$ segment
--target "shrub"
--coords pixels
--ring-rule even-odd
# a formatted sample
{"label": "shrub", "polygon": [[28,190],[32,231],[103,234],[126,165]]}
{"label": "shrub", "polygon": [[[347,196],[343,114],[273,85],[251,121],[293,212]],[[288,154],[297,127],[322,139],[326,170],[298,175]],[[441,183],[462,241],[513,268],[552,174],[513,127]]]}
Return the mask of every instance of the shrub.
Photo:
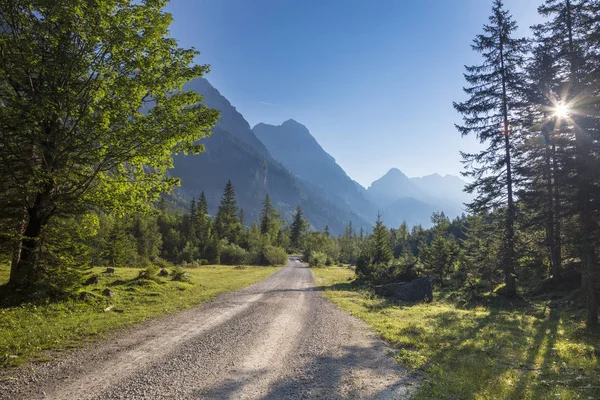
{"label": "shrub", "polygon": [[138,277],[138,279],[154,280],[156,277],[159,270],[159,267],[155,265],[150,265],[139,272]]}
{"label": "shrub", "polygon": [[190,275],[180,267],[175,267],[172,273],[172,279],[173,281],[186,282],[190,282]]}
{"label": "shrub", "polygon": [[313,252],[310,254],[309,261],[309,266],[312,267],[324,267],[327,261],[327,257],[324,253],[318,252]]}
{"label": "shrub", "polygon": [[225,265],[237,265],[246,263],[248,258],[248,254],[246,250],[237,245],[232,243],[224,246],[221,253],[221,263]]}
{"label": "shrub", "polygon": [[286,252],[283,248],[270,246],[265,249],[264,254],[265,260],[267,265],[284,265],[287,263],[288,257]]}

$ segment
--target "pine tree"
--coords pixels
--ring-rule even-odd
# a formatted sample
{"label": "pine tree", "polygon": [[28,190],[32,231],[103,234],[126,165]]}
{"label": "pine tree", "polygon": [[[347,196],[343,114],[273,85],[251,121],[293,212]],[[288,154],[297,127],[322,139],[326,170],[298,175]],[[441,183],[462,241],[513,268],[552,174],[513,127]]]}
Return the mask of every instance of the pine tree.
{"label": "pine tree", "polygon": [[484,33],[477,36],[472,46],[474,50],[482,54],[484,60],[482,65],[466,67],[465,79],[471,86],[463,90],[471,97],[466,102],[454,103],[454,107],[463,115],[464,125],[456,127],[463,136],[474,134],[481,143],[487,143],[488,147],[477,154],[462,154],[467,170],[466,175],[474,179],[473,183],[466,187],[469,192],[477,191],[478,195],[470,206],[471,210],[478,211],[491,209],[506,205],[506,259],[504,269],[506,287],[504,292],[509,296],[516,296],[514,228],[515,222],[514,181],[512,157],[515,151],[515,143],[520,127],[517,113],[522,106],[522,90],[525,83],[521,69],[524,65],[524,57],[527,43],[525,39],[516,39],[511,36],[517,28],[517,24],[505,9],[501,0],[495,0],[489,24],[484,25]]}
{"label": "pine tree", "polygon": [[420,249],[420,258],[424,266],[426,271],[437,277],[442,287],[447,276],[452,272],[459,255],[458,245],[455,240],[451,239],[447,233],[449,225],[449,221],[443,214],[434,213],[431,220],[434,224],[432,241],[427,245],[423,245]]}
{"label": "pine tree", "polygon": [[237,243],[238,238],[241,228],[237,214],[238,210],[235,195],[235,191],[232,182],[228,180],[219,206],[215,221],[216,233],[220,239],[226,239],[231,243]]}
{"label": "pine tree", "polygon": [[270,239],[270,242],[273,243],[277,240],[278,235],[281,228],[281,215],[275,208],[272,204],[269,195],[267,194],[264,201],[260,219],[260,226],[261,234],[265,235],[268,234]]}
{"label": "pine tree", "polygon": [[329,227],[327,224],[324,229],[324,233],[326,237],[330,237]]}
{"label": "pine tree", "polygon": [[[301,238],[304,233],[306,229],[307,225],[306,221],[303,216],[303,212],[300,206],[298,205],[294,214],[293,219],[290,230],[290,244],[293,249],[300,249],[300,244]],[[325,235],[328,237],[327,226]]]}
{"label": "pine tree", "polygon": [[207,246],[208,242],[210,224],[210,220],[208,214],[208,205],[206,197],[204,191],[202,191],[198,201],[197,214],[197,219],[196,234],[198,238],[199,242],[201,246]]}
{"label": "pine tree", "polygon": [[596,12],[600,7],[597,3],[589,0],[547,0],[538,10],[540,14],[551,19],[538,27],[539,32],[550,41],[557,56],[557,62],[562,68],[557,73],[565,81],[564,92],[560,99],[560,106],[568,108],[569,115],[564,118],[562,130],[573,139],[574,149],[573,162],[568,165],[570,172],[574,177],[573,191],[576,195],[568,214],[577,215],[579,232],[576,243],[582,264],[582,285],[586,297],[587,309],[586,325],[589,329],[598,327],[598,309],[597,298],[598,264],[596,250],[598,243],[598,225],[594,215],[599,211],[595,207],[599,199],[595,185],[598,180],[598,160],[599,124],[598,117],[599,113],[597,97],[600,90],[597,79],[600,66],[597,61],[598,49],[597,33],[599,29],[599,21]]}
{"label": "pine tree", "polygon": [[370,253],[373,265],[382,264],[388,264],[393,259],[393,255],[389,232],[383,223],[381,216],[378,214],[375,226],[373,232],[370,245]]}

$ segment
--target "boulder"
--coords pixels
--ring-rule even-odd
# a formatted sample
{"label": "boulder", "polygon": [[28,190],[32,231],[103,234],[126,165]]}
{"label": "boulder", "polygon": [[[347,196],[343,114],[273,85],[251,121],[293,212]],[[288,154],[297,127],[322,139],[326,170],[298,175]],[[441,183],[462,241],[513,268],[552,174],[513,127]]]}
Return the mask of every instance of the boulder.
{"label": "boulder", "polygon": [[383,285],[375,286],[374,290],[376,294],[391,298],[398,300],[418,302],[422,301],[431,302],[433,298],[432,289],[432,283],[430,277],[422,277],[407,283],[392,283]]}
{"label": "boulder", "polygon": [[79,299],[82,301],[86,301],[94,298],[95,297],[92,293],[86,292],[81,292],[79,295]]}
{"label": "boulder", "polygon": [[158,274],[159,276],[164,277],[169,276],[169,274],[168,270],[164,269],[161,269]]}
{"label": "boulder", "polygon": [[99,277],[96,275],[94,275],[92,276],[86,280],[85,285],[97,285],[99,282]]}
{"label": "boulder", "polygon": [[115,294],[111,290],[107,288],[108,289],[104,289],[102,293],[105,296],[110,297],[114,297]]}
{"label": "boulder", "polygon": [[115,269],[110,267],[109,267],[103,272],[106,274],[113,274],[115,273]]}

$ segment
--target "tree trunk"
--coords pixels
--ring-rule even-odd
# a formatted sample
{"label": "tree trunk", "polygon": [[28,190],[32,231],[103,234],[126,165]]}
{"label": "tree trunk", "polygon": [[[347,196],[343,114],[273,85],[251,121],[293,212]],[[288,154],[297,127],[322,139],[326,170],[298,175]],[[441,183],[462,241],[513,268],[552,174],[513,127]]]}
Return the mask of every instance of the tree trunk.
{"label": "tree trunk", "polygon": [[[547,245],[550,257],[550,268],[552,279],[558,279],[561,273],[560,266],[560,262],[557,262],[555,255],[556,242],[554,204],[554,185],[552,177],[552,157],[550,144],[546,143],[545,145],[544,160],[544,176],[546,183],[546,233]],[[548,139],[550,135],[548,131],[545,135]]]}
{"label": "tree trunk", "polygon": [[556,145],[552,143],[551,153],[552,165],[551,172],[553,205],[553,219],[554,228],[553,246],[551,250],[551,256],[553,269],[552,272],[553,277],[559,278],[562,273],[562,251],[561,228],[561,216],[558,180],[558,165],[556,151]]}
{"label": "tree trunk", "polygon": [[50,190],[37,194],[35,202],[31,207],[27,209],[27,221],[20,242],[20,256],[16,264],[12,266],[9,284],[15,287],[25,287],[32,283],[35,279],[35,269],[39,254],[40,246],[40,235],[44,226],[46,225],[50,216],[49,209],[49,196]]}
{"label": "tree trunk", "polygon": [[[576,155],[575,160],[577,177],[577,204],[581,237],[581,242],[582,284],[586,299],[586,328],[593,329],[598,328],[598,306],[596,296],[597,279],[595,246],[593,241],[594,225],[591,203],[591,187],[592,175],[589,151],[592,141],[587,133],[583,132],[576,120],[574,124]],[[575,93],[579,93],[581,86],[576,74],[578,69],[578,60],[576,56],[574,44],[572,18],[572,11],[570,0],[566,0],[566,18],[569,48],[570,80],[570,88]]]}
{"label": "tree trunk", "polygon": [[510,297],[516,297],[515,262],[514,237],[514,229],[515,211],[513,195],[513,183],[509,131],[508,108],[508,102],[505,71],[503,42],[501,37],[500,42],[500,57],[502,76],[502,110],[504,121],[505,156],[506,166],[507,198],[506,235],[506,261],[504,266],[505,284],[505,294]]}

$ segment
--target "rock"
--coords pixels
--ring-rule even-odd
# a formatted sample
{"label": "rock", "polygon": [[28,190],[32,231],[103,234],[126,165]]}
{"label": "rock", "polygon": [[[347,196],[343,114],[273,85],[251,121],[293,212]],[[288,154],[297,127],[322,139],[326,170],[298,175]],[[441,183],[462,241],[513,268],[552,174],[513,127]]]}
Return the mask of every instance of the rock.
{"label": "rock", "polygon": [[430,302],[433,300],[432,287],[432,283],[430,277],[422,277],[407,283],[394,283],[376,286],[374,290],[376,294],[392,298],[397,300],[412,301],[417,302],[421,301]]}
{"label": "rock", "polygon": [[161,269],[158,274],[159,276],[164,277],[168,276],[169,274],[168,270],[164,269]]}
{"label": "rock", "polygon": [[86,301],[95,297],[92,293],[86,292],[81,292],[79,295],[79,299],[82,301]]}
{"label": "rock", "polygon": [[114,297],[115,294],[111,290],[107,288],[108,289],[104,289],[102,292],[103,295],[109,297]]}
{"label": "rock", "polygon": [[99,277],[96,275],[94,275],[92,276],[86,280],[85,285],[97,285],[99,282]]}
{"label": "rock", "polygon": [[113,274],[115,273],[115,269],[110,267],[109,267],[103,272],[106,274]]}
{"label": "rock", "polygon": [[104,311],[105,312],[111,311],[114,307],[114,305],[112,305],[110,306],[105,308]]}

